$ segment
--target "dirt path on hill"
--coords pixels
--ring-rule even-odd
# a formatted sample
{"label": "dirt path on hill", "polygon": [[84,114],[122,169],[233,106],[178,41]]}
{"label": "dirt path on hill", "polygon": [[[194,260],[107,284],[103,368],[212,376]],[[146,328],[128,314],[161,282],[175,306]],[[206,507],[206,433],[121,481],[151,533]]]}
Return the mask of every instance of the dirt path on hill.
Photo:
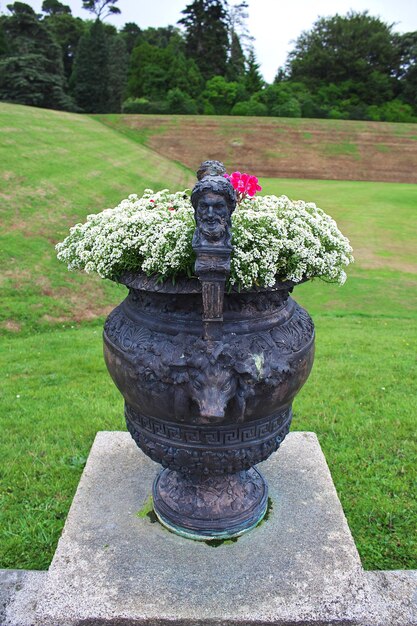
{"label": "dirt path on hill", "polygon": [[210,158],[222,160],[229,169],[253,172],[262,177],[375,181],[417,183],[417,125],[333,120],[315,120],[301,119],[165,116],[130,115],[119,118],[119,123],[142,134],[145,144],[160,154],[181,163],[194,170],[202,155]]}

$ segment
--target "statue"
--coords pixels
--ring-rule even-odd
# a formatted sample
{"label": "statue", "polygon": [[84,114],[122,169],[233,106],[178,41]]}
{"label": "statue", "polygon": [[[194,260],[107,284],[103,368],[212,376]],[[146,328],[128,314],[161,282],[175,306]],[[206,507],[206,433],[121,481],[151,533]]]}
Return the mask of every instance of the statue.
{"label": "statue", "polygon": [[[236,196],[234,188],[228,179],[223,176],[208,175],[198,180],[191,194],[191,202],[195,211],[196,229],[193,236],[192,245],[196,255],[195,271],[202,285],[203,315],[203,336],[208,341],[219,341],[222,336],[223,306],[225,282],[230,270],[230,262],[232,250],[231,237],[231,215],[236,206]],[[224,167],[216,162],[204,162],[200,167],[199,172],[219,170]]]}
{"label": "statue", "polygon": [[203,178],[196,183],[191,195],[191,201],[195,212],[196,228],[194,235],[192,244],[194,249],[209,245],[214,246],[222,246],[231,249],[231,215],[236,206],[236,196],[235,191],[229,180],[221,176],[212,176],[211,175]]}
{"label": "statue", "polygon": [[197,179],[200,180],[208,176],[224,176],[226,173],[226,169],[223,163],[215,160],[207,160],[202,162],[197,172]]}

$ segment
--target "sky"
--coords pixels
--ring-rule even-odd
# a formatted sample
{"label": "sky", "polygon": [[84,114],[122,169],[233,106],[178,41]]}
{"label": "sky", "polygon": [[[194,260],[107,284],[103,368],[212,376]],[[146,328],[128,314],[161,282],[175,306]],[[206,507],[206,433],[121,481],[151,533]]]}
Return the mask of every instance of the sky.
{"label": "sky", "polygon": [[[284,65],[288,52],[293,48],[293,43],[303,30],[310,30],[317,17],[327,17],[337,14],[344,15],[350,10],[361,12],[368,10],[370,15],[381,18],[384,22],[395,25],[394,30],[400,33],[417,30],[417,0],[291,0],[285,3],[281,0],[247,0],[249,17],[247,23],[250,34],[254,37],[254,46],[261,73],[267,82],[272,82],[279,67]],[[181,17],[181,12],[192,0],[118,0],[117,5],[121,11],[121,15],[107,17],[106,21],[120,28],[127,22],[136,22],[140,28],[174,25]],[[87,19],[91,14],[81,8],[82,0],[60,0],[71,7],[73,15]],[[40,13],[42,0],[24,0]],[[229,5],[238,4],[238,0],[229,0]],[[4,11],[6,2],[1,2],[1,7]]]}

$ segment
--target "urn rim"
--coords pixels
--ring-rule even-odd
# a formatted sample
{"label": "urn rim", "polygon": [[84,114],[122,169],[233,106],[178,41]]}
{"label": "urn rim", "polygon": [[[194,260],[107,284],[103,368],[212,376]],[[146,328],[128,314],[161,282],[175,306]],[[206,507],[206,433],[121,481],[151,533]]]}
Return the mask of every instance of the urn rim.
{"label": "urn rim", "polygon": [[[185,293],[190,294],[202,292],[201,283],[197,277],[191,277],[181,276],[175,279],[169,278],[162,280],[155,274],[149,276],[143,272],[124,272],[114,279],[114,282],[124,285],[128,288],[144,291],[176,294]],[[307,281],[309,278],[304,278],[297,282],[290,280],[278,280],[271,286],[267,287],[253,286],[249,289],[240,289],[235,285],[231,286],[226,293],[241,294],[248,294],[265,293],[273,291],[292,291],[294,287]]]}

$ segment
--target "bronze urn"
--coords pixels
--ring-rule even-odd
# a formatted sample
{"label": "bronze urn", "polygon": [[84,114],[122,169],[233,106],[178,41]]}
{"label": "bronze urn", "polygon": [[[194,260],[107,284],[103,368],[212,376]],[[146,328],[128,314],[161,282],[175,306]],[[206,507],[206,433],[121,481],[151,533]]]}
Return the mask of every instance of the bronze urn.
{"label": "bronze urn", "polygon": [[235,192],[218,162],[204,162],[198,173],[199,178],[191,197],[197,219],[193,245],[196,255],[195,278],[161,282],[141,274],[124,274],[118,278],[129,290],[127,297],[108,317],[104,330],[104,355],[109,372],[125,400],[125,416],[128,429],[141,450],[164,468],[155,479],[153,490],[154,510],[161,523],[178,534],[198,540],[219,539],[237,536],[257,525],[266,513],[268,493],[266,482],[255,465],[265,460],[279,447],[289,430],[292,417],[292,400],[308,378],[314,358],[314,327],[310,316],[290,296],[295,283],[278,281],[272,288],[257,288],[247,291],[225,288],[232,250],[231,216],[236,204]]}

